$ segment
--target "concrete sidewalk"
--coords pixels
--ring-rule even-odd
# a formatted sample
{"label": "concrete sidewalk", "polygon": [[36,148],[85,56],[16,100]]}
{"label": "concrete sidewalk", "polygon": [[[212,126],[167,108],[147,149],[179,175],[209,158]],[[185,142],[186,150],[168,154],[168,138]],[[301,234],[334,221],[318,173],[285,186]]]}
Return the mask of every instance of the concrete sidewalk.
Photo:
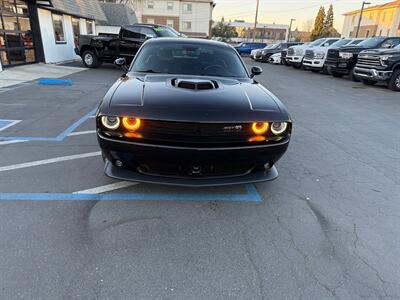
{"label": "concrete sidewalk", "polygon": [[86,70],[86,68],[65,66],[50,64],[45,64],[39,63],[37,64],[25,65],[21,66],[13,67],[0,72],[0,89],[29,82],[41,78],[60,78],[72,74]]}

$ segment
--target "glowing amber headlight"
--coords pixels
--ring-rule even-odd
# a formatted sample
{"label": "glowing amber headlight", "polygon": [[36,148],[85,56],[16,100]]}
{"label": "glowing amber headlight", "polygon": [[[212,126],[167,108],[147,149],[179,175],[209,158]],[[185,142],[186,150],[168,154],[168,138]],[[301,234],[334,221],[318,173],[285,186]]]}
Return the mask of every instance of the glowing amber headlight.
{"label": "glowing amber headlight", "polygon": [[267,122],[256,122],[252,124],[252,128],[253,132],[257,135],[261,135],[266,133],[267,132],[269,127],[269,123]]}
{"label": "glowing amber headlight", "polygon": [[138,118],[123,117],[122,119],[122,123],[125,128],[129,131],[134,132],[132,131],[136,131],[140,128],[141,124],[141,120]]}

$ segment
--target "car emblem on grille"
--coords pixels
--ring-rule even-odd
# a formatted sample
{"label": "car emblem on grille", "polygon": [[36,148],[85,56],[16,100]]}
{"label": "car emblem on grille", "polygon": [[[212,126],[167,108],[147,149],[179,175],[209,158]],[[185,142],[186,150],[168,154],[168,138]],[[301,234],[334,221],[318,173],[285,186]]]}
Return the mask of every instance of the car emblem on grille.
{"label": "car emblem on grille", "polygon": [[223,127],[223,131],[228,132],[238,131],[242,131],[243,127],[242,125],[236,125],[234,126],[227,126]]}

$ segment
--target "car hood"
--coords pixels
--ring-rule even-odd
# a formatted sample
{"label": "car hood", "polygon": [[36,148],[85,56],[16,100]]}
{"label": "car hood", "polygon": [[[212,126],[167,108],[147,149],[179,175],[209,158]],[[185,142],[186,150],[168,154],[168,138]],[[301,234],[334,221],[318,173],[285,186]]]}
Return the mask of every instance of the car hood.
{"label": "car hood", "polygon": [[262,86],[249,79],[245,80],[227,79],[218,77],[206,78],[215,82],[218,88],[206,90],[193,90],[174,86],[175,80],[179,79],[187,81],[205,81],[204,77],[173,75],[148,75],[144,77],[129,77],[121,78],[114,86],[114,90],[110,92],[108,106],[103,104],[102,113],[109,113],[119,115],[133,115],[142,118],[166,120],[191,121],[238,121],[287,120],[289,117],[282,103],[271,93]]}

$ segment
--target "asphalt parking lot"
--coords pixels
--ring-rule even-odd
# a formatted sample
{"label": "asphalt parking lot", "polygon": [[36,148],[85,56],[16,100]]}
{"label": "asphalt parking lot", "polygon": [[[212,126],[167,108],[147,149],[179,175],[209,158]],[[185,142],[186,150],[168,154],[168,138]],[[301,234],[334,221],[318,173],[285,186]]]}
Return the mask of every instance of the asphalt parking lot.
{"label": "asphalt parking lot", "polygon": [[0,92],[0,270],[0,299],[400,299],[400,123],[400,95],[381,87],[371,87],[345,80],[280,66],[255,63],[246,58],[248,65],[258,64],[265,72],[257,78],[283,101],[293,116],[294,131],[289,151],[277,165],[280,175],[277,181],[254,185],[214,188],[177,188],[114,181],[103,175],[103,165],[94,130],[94,111],[105,91],[122,72],[112,66],[84,71],[65,77],[73,82],[72,86],[39,86],[36,82]]}

